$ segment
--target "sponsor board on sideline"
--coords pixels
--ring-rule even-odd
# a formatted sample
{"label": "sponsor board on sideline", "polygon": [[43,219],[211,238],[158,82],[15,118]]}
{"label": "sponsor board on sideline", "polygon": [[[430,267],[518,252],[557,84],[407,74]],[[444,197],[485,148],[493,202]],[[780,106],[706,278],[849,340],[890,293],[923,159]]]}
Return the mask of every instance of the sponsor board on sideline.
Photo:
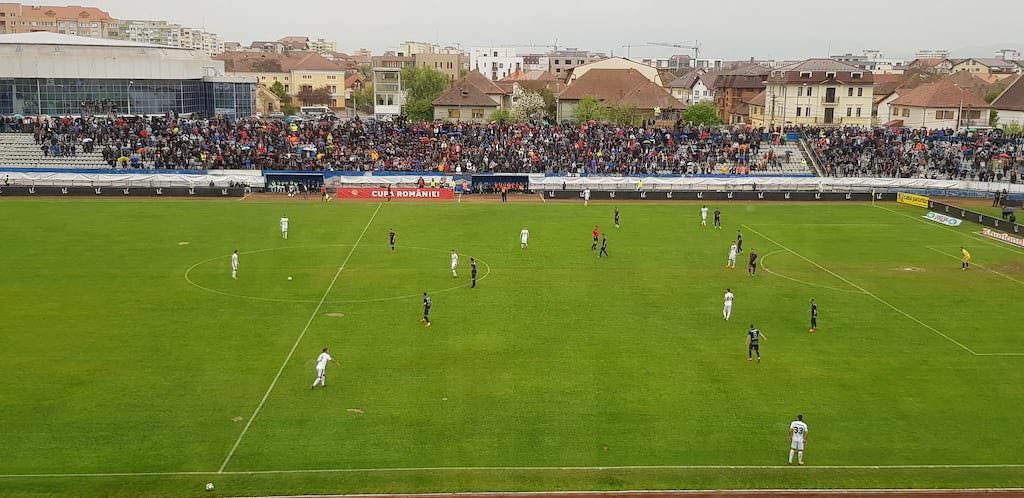
{"label": "sponsor board on sideline", "polygon": [[929,207],[929,197],[901,192],[897,192],[897,201],[898,203],[927,208]]}
{"label": "sponsor board on sideline", "polygon": [[997,240],[1019,247],[1024,248],[1024,238],[1019,237],[987,228],[983,228],[980,234],[987,237]]}
{"label": "sponsor board on sideline", "polygon": [[[451,200],[455,198],[454,190],[450,189],[432,188],[395,188],[390,191],[391,200]],[[387,188],[377,187],[369,187],[347,188],[342,187],[337,190],[336,197],[340,199],[355,199],[385,201],[389,199],[389,192]]]}
{"label": "sponsor board on sideline", "polygon": [[925,218],[935,222],[949,226],[959,226],[962,224],[962,220],[942,214],[930,211],[922,218]]}

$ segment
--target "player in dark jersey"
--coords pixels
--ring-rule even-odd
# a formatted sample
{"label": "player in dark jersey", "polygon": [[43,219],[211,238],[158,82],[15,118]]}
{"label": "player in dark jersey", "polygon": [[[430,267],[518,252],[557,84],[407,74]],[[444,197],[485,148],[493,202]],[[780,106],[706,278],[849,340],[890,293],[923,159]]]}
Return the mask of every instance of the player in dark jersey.
{"label": "player in dark jersey", "polygon": [[766,336],[751,324],[750,329],[747,333],[748,357],[748,361],[752,361],[754,353],[759,363],[761,360],[759,349],[759,343],[762,339],[766,340]]}
{"label": "player in dark jersey", "polygon": [[620,228],[620,212],[618,208],[616,207],[614,211],[614,223],[616,228]]}
{"label": "player in dark jersey", "polygon": [[742,234],[738,229],[737,234],[737,247],[738,253],[742,253],[743,251],[743,238]]}
{"label": "player in dark jersey", "polygon": [[600,231],[598,226],[595,226],[593,231],[592,232],[593,240],[592,247],[592,251],[597,250],[598,246],[598,242],[600,235]]}
{"label": "player in dark jersey", "polygon": [[815,300],[812,298],[810,301],[810,333],[816,333],[817,323],[818,309]]}
{"label": "player in dark jersey", "polygon": [[748,272],[749,276],[754,276],[756,273],[758,255],[756,249],[752,249],[749,255]]}
{"label": "player in dark jersey", "polygon": [[714,212],[714,227],[717,229],[721,229],[721,212],[718,208]]}
{"label": "player in dark jersey", "polygon": [[607,251],[607,237],[605,236],[603,237],[602,238],[601,245],[599,255],[599,257],[605,256],[609,256],[608,252]]}
{"label": "player in dark jersey", "polygon": [[477,264],[475,258],[471,257],[470,261],[471,265],[471,277],[472,281],[471,288],[475,288],[477,279]]}
{"label": "player in dark jersey", "polygon": [[431,327],[431,323],[429,319],[430,310],[431,310],[432,303],[431,299],[425,291],[423,294],[423,305],[424,309],[423,314],[423,318],[419,321],[423,324],[428,328]]}
{"label": "player in dark jersey", "polygon": [[396,238],[396,233],[393,229],[389,229],[389,241],[392,252],[396,251],[395,250]]}

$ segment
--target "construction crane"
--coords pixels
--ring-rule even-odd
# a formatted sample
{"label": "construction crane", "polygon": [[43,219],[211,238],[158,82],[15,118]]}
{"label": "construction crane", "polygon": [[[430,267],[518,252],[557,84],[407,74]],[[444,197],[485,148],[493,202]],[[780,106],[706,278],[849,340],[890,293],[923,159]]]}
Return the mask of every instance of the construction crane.
{"label": "construction crane", "polygon": [[[662,42],[647,42],[647,45],[656,46],[675,48],[688,49],[693,50],[693,64],[696,65],[697,58],[699,60],[700,50],[700,42],[695,40],[694,44],[692,45],[675,44]],[[678,69],[678,58],[677,60],[677,71]]]}

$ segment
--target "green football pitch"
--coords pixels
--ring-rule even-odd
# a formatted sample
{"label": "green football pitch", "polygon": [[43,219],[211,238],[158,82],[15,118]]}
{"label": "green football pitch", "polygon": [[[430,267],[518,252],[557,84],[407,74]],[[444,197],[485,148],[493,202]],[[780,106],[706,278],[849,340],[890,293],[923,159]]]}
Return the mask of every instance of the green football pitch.
{"label": "green football pitch", "polygon": [[[0,201],[4,222],[0,259],[0,496],[195,496],[208,481],[228,495],[509,490],[1002,487],[1024,483],[1019,427],[1024,400],[1024,344],[1021,334],[1024,251],[976,235],[977,225],[949,228],[923,220],[924,210],[892,204],[722,204],[724,229],[701,228],[697,204],[621,204],[622,227],[612,226],[613,204],[540,203],[460,204],[82,200]],[[810,428],[805,467],[787,467],[789,422],[802,413]],[[326,346],[340,363],[327,368],[327,387],[311,390],[316,355]],[[752,323],[765,334],[761,363],[747,361],[746,331]],[[746,249],[734,271],[725,268],[728,247],[740,229]],[[607,259],[590,250],[594,225],[609,235]],[[432,329],[420,324],[423,291],[433,297]],[[744,264],[751,248],[763,256],[757,275],[749,277]],[[819,330],[809,334],[809,299],[819,303]],[[731,321],[721,315],[726,287],[736,295]],[[967,272],[960,269],[959,246],[970,249],[976,264]],[[469,289],[469,257],[479,260],[479,285]],[[458,279],[448,271],[451,248],[461,255]],[[240,251],[239,279],[230,279],[230,253]],[[290,217],[290,237],[283,241],[277,221]],[[529,249],[519,248],[521,227],[531,230]],[[387,246],[388,229],[397,231],[397,252]]]}

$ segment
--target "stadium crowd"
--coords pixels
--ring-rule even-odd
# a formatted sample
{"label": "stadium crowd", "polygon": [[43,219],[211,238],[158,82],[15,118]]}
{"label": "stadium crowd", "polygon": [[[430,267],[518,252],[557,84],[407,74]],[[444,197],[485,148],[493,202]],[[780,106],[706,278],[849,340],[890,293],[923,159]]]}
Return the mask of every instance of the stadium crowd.
{"label": "stadium crowd", "polygon": [[959,133],[949,130],[893,129],[832,128],[828,129],[805,130],[806,138],[827,176],[844,177],[869,177],[916,178],[1019,182],[1024,164],[1024,136],[1006,136],[998,131],[964,131]]}
{"label": "stadium crowd", "polygon": [[62,144],[59,150],[97,148],[111,167],[284,169],[303,170],[491,171],[521,173],[656,174],[731,174],[781,170],[781,161],[791,161],[793,157],[776,157],[771,149],[761,153],[761,131],[726,127],[709,128],[683,127],[670,130],[651,127],[636,127],[591,123],[580,125],[489,124],[428,123],[420,124],[352,119],[347,121],[329,119],[293,121],[246,119],[232,121],[221,119],[189,119],[164,116],[140,118],[112,117],[27,119],[3,124],[3,129],[33,133],[39,144]]}

